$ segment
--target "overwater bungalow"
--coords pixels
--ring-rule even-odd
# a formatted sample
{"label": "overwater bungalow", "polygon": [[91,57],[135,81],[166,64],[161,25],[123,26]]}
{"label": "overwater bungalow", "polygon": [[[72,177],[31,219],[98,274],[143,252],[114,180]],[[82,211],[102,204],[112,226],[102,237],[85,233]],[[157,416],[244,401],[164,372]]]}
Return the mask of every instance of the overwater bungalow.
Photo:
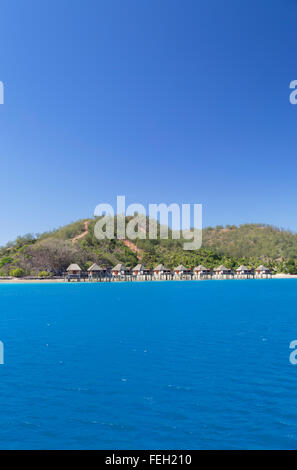
{"label": "overwater bungalow", "polygon": [[158,279],[170,279],[172,274],[170,269],[169,269],[162,264],[160,264],[154,268],[153,273],[155,278]]}
{"label": "overwater bungalow", "polygon": [[202,265],[199,265],[193,269],[194,279],[203,279],[211,278],[211,270],[207,268]]}
{"label": "overwater bungalow", "polygon": [[88,277],[91,279],[95,278],[99,278],[103,273],[104,272],[103,268],[99,266],[95,263],[91,266],[89,267],[88,272]]}
{"label": "overwater bungalow", "polygon": [[252,270],[243,265],[240,265],[236,270],[236,274],[237,278],[242,279],[248,278],[253,276],[254,274]]}
{"label": "overwater bungalow", "polygon": [[80,279],[81,275],[81,271],[82,271],[79,265],[74,263],[69,265],[66,271],[68,279],[68,280],[73,279]]}
{"label": "overwater bungalow", "polygon": [[185,266],[181,265],[178,266],[174,268],[174,273],[177,274],[187,274],[192,271],[188,269]]}
{"label": "overwater bungalow", "polygon": [[122,264],[117,264],[111,271],[113,277],[117,277],[129,275],[130,273],[130,268],[127,267]]}
{"label": "overwater bungalow", "polygon": [[185,266],[181,265],[180,265],[176,267],[175,267],[173,271],[174,271],[174,278],[179,279],[185,279],[190,277],[191,275],[191,270],[187,269]]}
{"label": "overwater bungalow", "polygon": [[214,274],[216,279],[229,279],[233,277],[233,273],[232,273],[231,269],[227,268],[223,265],[218,266],[220,267],[214,269]]}
{"label": "overwater bungalow", "polygon": [[132,274],[137,277],[140,278],[147,279],[147,276],[150,276],[150,270],[146,268],[141,264],[137,264],[132,270]]}
{"label": "overwater bungalow", "polygon": [[270,269],[263,265],[260,265],[260,266],[256,268],[255,273],[256,273],[256,277],[264,278],[268,278],[271,277],[272,273]]}

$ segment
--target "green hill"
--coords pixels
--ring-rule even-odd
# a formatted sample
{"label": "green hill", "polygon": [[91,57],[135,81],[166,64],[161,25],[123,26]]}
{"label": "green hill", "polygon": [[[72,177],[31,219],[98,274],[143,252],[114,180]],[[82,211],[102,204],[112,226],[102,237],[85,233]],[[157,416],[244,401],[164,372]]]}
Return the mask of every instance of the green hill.
{"label": "green hill", "polygon": [[[119,262],[131,267],[137,264],[140,258],[142,263],[151,268],[161,262],[171,268],[179,264],[193,267],[199,264],[212,268],[219,264],[224,264],[228,267],[233,268],[241,264],[254,268],[260,263],[264,263],[280,272],[297,273],[297,234],[268,225],[258,224],[246,224],[239,226],[226,226],[208,227],[203,230],[203,241],[201,249],[193,251],[183,251],[183,240],[174,240],[169,229],[169,240],[136,240],[131,244],[118,240],[97,240],[94,234],[95,219],[84,219],[67,225],[51,232],[36,235],[28,234],[18,238],[0,249],[0,275],[4,276],[14,272],[20,274],[30,274],[35,275],[43,271],[50,273],[62,273],[71,262],[77,262],[85,269],[94,262],[108,266],[112,266]],[[73,243],[73,238],[79,236],[83,237]]]}

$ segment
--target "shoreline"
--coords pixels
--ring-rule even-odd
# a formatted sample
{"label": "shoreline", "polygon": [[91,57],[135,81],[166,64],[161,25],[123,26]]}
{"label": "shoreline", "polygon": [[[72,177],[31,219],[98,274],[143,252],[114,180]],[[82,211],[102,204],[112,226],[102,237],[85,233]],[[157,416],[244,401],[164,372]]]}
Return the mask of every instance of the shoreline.
{"label": "shoreline", "polygon": [[[22,279],[15,278],[11,279],[0,279],[0,285],[3,284],[54,284],[58,283],[61,284],[99,284],[111,283],[134,282],[170,282],[172,281],[179,282],[183,281],[184,282],[190,281],[190,280],[182,279],[162,280],[163,279],[145,280],[137,280],[131,281],[123,279],[115,281],[107,282],[109,281],[92,281],[88,280],[84,281],[83,280],[79,281],[74,280],[69,282],[64,279]],[[271,278],[262,278],[244,279],[240,278],[228,279],[220,278],[222,279],[190,279],[193,281],[226,281],[224,280],[233,281],[263,280],[284,279],[297,279],[297,275],[293,275],[285,274],[280,273],[272,276]]]}

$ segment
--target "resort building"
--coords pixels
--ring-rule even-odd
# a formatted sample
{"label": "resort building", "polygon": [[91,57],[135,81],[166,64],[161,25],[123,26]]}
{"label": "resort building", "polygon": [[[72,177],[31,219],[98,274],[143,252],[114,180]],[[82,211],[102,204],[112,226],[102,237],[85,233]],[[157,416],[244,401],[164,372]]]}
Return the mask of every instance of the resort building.
{"label": "resort building", "polygon": [[236,274],[237,278],[242,279],[249,278],[247,277],[252,277],[254,274],[252,270],[243,265],[240,265],[236,270]]}
{"label": "resort building", "polygon": [[82,271],[79,265],[77,264],[70,264],[66,271],[68,279],[69,280],[73,278],[76,279],[80,279],[81,275],[81,271]]}
{"label": "resort building", "polygon": [[88,277],[92,279],[94,278],[98,278],[98,277],[102,276],[103,272],[104,272],[103,268],[99,266],[95,263],[88,269]]}
{"label": "resort building", "polygon": [[145,268],[142,264],[137,264],[132,270],[132,274],[135,276],[140,277],[145,279],[147,278],[145,277],[150,275],[150,270]]}
{"label": "resort building", "polygon": [[175,267],[173,271],[174,271],[174,278],[180,279],[184,278],[183,279],[189,278],[190,275],[191,277],[191,270],[187,269],[185,266],[181,265],[180,265],[176,267]]}
{"label": "resort building", "polygon": [[182,265],[180,265],[174,268],[174,273],[177,274],[187,274],[191,271],[184,266]]}
{"label": "resort building", "polygon": [[202,265],[199,265],[193,269],[194,279],[211,278],[212,274],[210,269],[208,269]]}
{"label": "resort building", "polygon": [[116,277],[121,276],[125,276],[130,274],[130,268],[128,268],[122,264],[117,264],[112,270],[112,276]]}
{"label": "resort building", "polygon": [[256,277],[264,278],[268,278],[271,277],[272,274],[270,269],[262,265],[260,265],[260,266],[256,268],[255,273],[256,273]]}
{"label": "resort building", "polygon": [[214,269],[214,274],[216,279],[229,279],[233,277],[233,273],[232,273],[231,269],[227,268],[223,265],[218,266],[220,267]]}
{"label": "resort building", "polygon": [[161,264],[160,264],[154,268],[153,272],[156,279],[170,279],[172,274],[170,269]]}
{"label": "resort building", "polygon": [[189,280],[193,279],[197,280],[208,279],[240,279],[261,278],[265,279],[273,277],[271,269],[261,265],[254,271],[246,266],[242,265],[237,268],[235,272],[223,265],[221,265],[213,270],[200,265],[191,270],[182,265],[177,266],[172,270],[166,267],[162,264],[157,265],[152,271],[141,264],[137,264],[134,268],[131,269],[120,263],[113,268],[100,266],[94,262],[88,269],[87,272],[83,272],[78,264],[74,263],[68,266],[65,276],[65,280],[72,281],[72,280],[81,281],[89,280],[91,282],[97,279],[97,282],[128,281],[173,280]]}

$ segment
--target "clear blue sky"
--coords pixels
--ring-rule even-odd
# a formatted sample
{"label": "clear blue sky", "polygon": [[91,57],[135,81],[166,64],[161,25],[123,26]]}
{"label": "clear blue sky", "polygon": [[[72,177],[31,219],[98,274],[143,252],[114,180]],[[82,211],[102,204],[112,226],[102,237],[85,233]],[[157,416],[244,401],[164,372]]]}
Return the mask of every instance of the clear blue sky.
{"label": "clear blue sky", "polygon": [[289,82],[297,78],[297,1],[293,0],[60,0],[2,0],[0,7],[0,78],[5,84],[5,104],[0,106],[1,172],[1,221],[0,244],[12,239],[21,233],[46,231],[77,219],[92,216],[95,206],[102,202],[115,203],[116,195],[126,195],[128,203],[192,202],[203,204],[204,225],[263,222],[297,230],[297,196],[296,185],[297,163],[297,107],[289,103]]}

